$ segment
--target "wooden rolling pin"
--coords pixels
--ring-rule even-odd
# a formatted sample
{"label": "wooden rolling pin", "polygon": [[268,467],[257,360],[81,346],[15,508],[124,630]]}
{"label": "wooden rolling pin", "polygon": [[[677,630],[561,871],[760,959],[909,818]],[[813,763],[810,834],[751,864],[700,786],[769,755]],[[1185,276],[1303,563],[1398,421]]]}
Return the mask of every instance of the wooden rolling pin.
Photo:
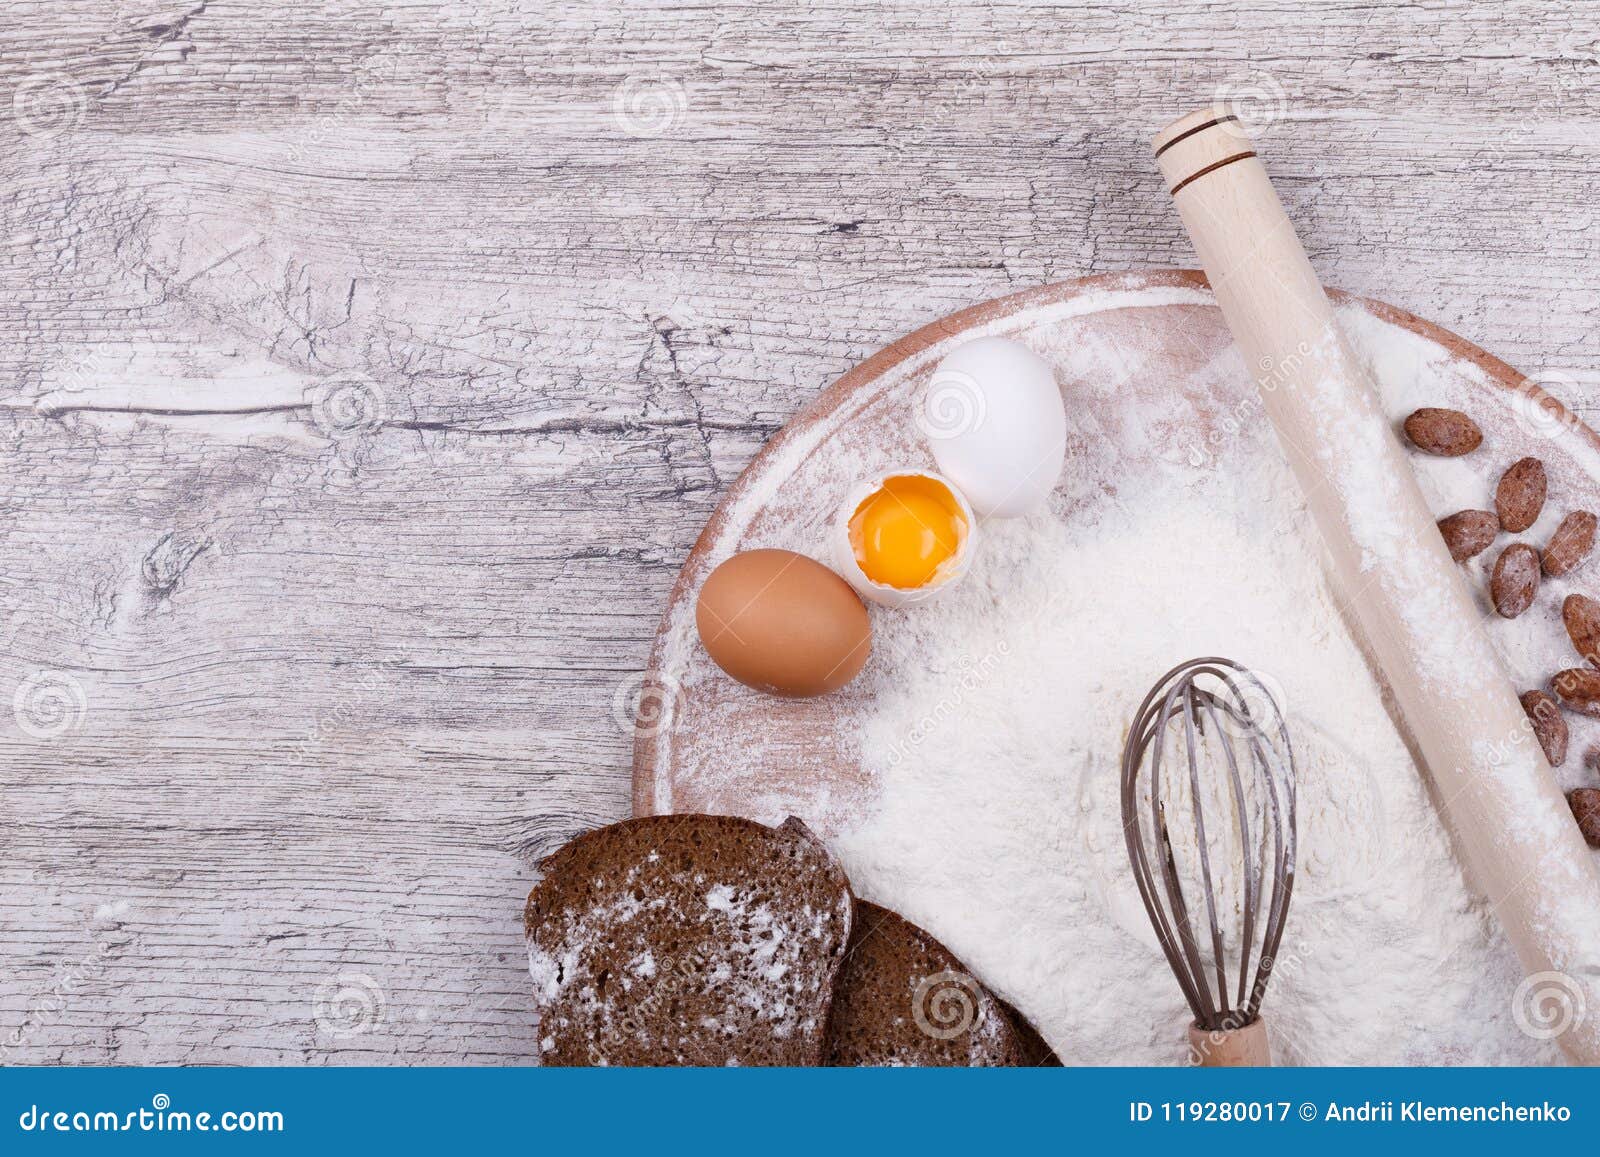
{"label": "wooden rolling pin", "polygon": [[1257,381],[1260,400],[1287,454],[1330,554],[1335,595],[1360,630],[1430,775],[1469,871],[1509,936],[1529,977],[1507,1000],[1509,1013],[1530,1036],[1558,1039],[1572,1060],[1600,1064],[1600,875],[1481,624],[1482,614],[1453,563],[1364,367],[1352,354],[1311,265],[1238,119],[1219,107],[1179,118],[1153,141],[1159,164],[1234,338]]}

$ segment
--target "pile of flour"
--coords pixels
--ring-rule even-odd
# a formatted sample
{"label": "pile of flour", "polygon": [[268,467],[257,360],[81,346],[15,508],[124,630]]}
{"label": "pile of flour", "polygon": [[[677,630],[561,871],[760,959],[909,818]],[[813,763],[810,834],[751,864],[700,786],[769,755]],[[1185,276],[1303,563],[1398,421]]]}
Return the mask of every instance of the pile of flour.
{"label": "pile of flour", "polygon": [[[875,620],[876,703],[861,738],[861,756],[883,785],[876,807],[833,841],[860,893],[928,926],[996,990],[1024,1009],[1065,1058],[1091,1063],[1168,1064],[1181,1059],[1188,1012],[1152,932],[1130,876],[1118,808],[1118,765],[1130,714],[1154,680],[1181,659],[1223,654],[1258,670],[1279,695],[1294,735],[1299,761],[1299,871],[1286,933],[1265,1006],[1280,1064],[1557,1063],[1557,1047],[1522,1030],[1510,999],[1521,973],[1492,916],[1466,883],[1437,810],[1328,591],[1309,514],[1263,414],[1201,443],[1164,445],[1131,485],[1085,508],[1073,503],[1071,467],[1053,509],[1019,520],[989,523],[972,571],[958,588],[907,613]],[[1343,320],[1380,381],[1387,409],[1400,414],[1423,404],[1483,409],[1486,390],[1460,381],[1437,345],[1350,308]],[[1573,661],[1546,594],[1527,620],[1490,626],[1492,639],[1523,690]],[[1495,476],[1516,456],[1501,449],[1465,461],[1418,464],[1438,514],[1489,505]],[[1042,349],[1064,375],[1100,374],[1109,351]],[[1544,520],[1525,538],[1540,545],[1565,510],[1558,478]],[[1506,537],[1470,571],[1475,585]],[[1217,371],[1248,380],[1234,355]],[[1077,444],[1094,446],[1096,430],[1078,427]],[[1572,766],[1588,745],[1575,728]],[[1084,475],[1106,476],[1102,461]]]}

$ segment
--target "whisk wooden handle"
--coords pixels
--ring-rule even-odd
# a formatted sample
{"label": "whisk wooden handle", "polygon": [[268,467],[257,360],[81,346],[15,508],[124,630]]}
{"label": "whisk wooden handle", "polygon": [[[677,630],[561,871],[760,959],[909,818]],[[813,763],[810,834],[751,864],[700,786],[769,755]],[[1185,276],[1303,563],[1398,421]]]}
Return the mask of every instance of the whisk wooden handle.
{"label": "whisk wooden handle", "polygon": [[1240,1028],[1228,1030],[1207,1030],[1192,1022],[1188,1030],[1188,1039],[1191,1063],[1201,1067],[1262,1067],[1271,1065],[1270,1049],[1264,1020],[1258,1016],[1253,1022]]}
{"label": "whisk wooden handle", "polygon": [[1257,381],[1259,398],[1293,466],[1330,555],[1336,592],[1354,617],[1429,772],[1476,884],[1487,896],[1531,979],[1511,998],[1531,1004],[1567,993],[1576,1010],[1558,1039],[1572,1058],[1600,1064],[1600,876],[1480,624],[1482,615],[1452,561],[1366,372],[1347,346],[1326,296],[1241,124],[1223,109],[1205,109],[1174,122],[1154,140],[1159,164],[1239,348]]}

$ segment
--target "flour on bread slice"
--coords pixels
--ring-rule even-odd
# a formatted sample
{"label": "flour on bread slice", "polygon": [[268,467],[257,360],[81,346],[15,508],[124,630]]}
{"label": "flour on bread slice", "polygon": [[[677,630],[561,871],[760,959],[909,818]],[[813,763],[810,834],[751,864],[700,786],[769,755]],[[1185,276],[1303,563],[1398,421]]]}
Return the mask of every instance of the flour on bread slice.
{"label": "flour on bread slice", "polygon": [[852,922],[853,902],[844,872],[822,844],[796,819],[775,828],[728,816],[672,815],[631,819],[581,836],[541,862],[542,877],[528,897],[525,920],[543,1063],[555,1065],[815,1065],[823,1062],[829,1010]]}

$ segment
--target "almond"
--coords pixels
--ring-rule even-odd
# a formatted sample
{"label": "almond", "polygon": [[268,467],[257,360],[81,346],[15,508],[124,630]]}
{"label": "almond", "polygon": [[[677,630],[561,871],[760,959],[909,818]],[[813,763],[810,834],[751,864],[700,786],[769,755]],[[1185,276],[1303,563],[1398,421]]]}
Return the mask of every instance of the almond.
{"label": "almond", "polygon": [[1564,764],[1567,753],[1569,738],[1568,726],[1555,700],[1543,691],[1531,690],[1521,696],[1520,701],[1549,763],[1554,767]]}
{"label": "almond", "polygon": [[1600,790],[1583,788],[1574,790],[1568,794],[1568,802],[1574,817],[1586,841],[1591,847],[1600,848]]}
{"label": "almond", "polygon": [[1403,427],[1406,436],[1416,448],[1430,454],[1448,457],[1456,457],[1469,453],[1481,444],[1483,435],[1476,423],[1459,411],[1440,408],[1423,408],[1417,410],[1404,420]]}
{"label": "almond", "polygon": [[1457,562],[1462,562],[1480,553],[1492,544],[1499,530],[1499,519],[1493,512],[1477,510],[1464,510],[1440,520],[1438,526],[1453,560]]}
{"label": "almond", "polygon": [[1559,672],[1551,682],[1556,696],[1564,707],[1581,714],[1600,718],[1600,672],[1592,668],[1576,668]]}
{"label": "almond", "polygon": [[1534,457],[1524,457],[1511,465],[1503,474],[1497,487],[1495,503],[1502,528],[1511,533],[1520,533],[1531,527],[1537,520],[1546,498],[1547,476],[1542,460]]}
{"label": "almond", "polygon": [[1540,578],[1539,554],[1532,547],[1522,543],[1513,543],[1502,551],[1494,566],[1490,583],[1490,592],[1495,609],[1501,616],[1509,619],[1518,617],[1530,607],[1538,590]]}
{"label": "almond", "polygon": [[1600,602],[1583,595],[1574,593],[1567,597],[1562,606],[1563,621],[1570,639],[1578,652],[1585,660],[1596,666],[1600,666]]}
{"label": "almond", "polygon": [[1586,511],[1574,511],[1563,518],[1546,547],[1543,558],[1544,573],[1550,576],[1566,575],[1584,562],[1594,546],[1597,524],[1596,515]]}

